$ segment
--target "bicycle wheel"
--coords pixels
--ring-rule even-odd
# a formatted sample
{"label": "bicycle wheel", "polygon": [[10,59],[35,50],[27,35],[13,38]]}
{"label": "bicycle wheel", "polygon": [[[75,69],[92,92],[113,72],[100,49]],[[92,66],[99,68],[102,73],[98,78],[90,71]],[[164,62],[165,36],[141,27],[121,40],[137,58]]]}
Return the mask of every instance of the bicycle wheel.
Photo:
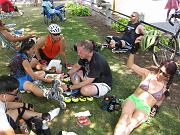
{"label": "bicycle wheel", "polygon": [[153,50],[153,61],[156,66],[159,66],[162,61],[169,60],[173,60],[175,56],[177,49],[178,44],[177,40],[173,37],[173,38],[168,37],[168,35],[163,35],[165,36],[161,36],[159,40],[159,42],[156,42],[158,43],[154,45]]}

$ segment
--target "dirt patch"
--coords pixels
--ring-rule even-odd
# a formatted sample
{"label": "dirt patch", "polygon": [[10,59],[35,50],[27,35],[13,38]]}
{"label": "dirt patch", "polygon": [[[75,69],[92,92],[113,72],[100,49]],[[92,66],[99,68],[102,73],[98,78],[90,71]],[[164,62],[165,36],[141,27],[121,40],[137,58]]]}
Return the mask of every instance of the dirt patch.
{"label": "dirt patch", "polygon": [[[97,30],[97,34],[102,37],[109,35],[119,35],[120,33],[115,31],[108,26],[105,25],[105,19],[102,18],[97,15],[94,16],[82,17],[81,18],[88,23],[90,27]],[[167,99],[165,104],[170,107],[174,107],[178,109],[180,106],[180,81],[177,80],[180,80],[180,75],[176,75],[173,85],[171,87],[171,94],[170,98]],[[153,64],[151,57],[151,54],[147,52],[146,53],[142,52],[144,53],[139,53],[136,57],[136,62],[140,65],[142,65],[149,68],[153,68],[154,67]],[[123,56],[126,60],[127,57],[127,54],[123,54],[125,55]]]}

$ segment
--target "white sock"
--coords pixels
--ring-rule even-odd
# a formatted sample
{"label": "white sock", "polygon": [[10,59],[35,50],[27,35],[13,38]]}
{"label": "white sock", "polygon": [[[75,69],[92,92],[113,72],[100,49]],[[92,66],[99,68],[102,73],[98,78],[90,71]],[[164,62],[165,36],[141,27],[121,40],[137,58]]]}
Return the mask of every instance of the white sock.
{"label": "white sock", "polygon": [[60,112],[60,108],[57,108],[48,112],[49,113],[51,117],[50,120],[54,119],[59,113]]}

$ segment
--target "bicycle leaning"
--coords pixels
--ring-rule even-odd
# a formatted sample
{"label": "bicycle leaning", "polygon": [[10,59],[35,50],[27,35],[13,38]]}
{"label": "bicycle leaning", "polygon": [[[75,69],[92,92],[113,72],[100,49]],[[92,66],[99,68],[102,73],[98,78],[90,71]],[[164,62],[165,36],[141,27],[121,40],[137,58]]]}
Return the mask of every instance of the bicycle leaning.
{"label": "bicycle leaning", "polygon": [[[157,66],[159,66],[162,61],[169,60],[174,60],[175,56],[180,56],[180,44],[178,40],[179,38],[180,30],[180,26],[179,24],[178,29],[175,33],[171,33],[167,31],[164,30],[165,32],[161,34],[156,31],[149,31],[147,35],[145,35],[141,42],[142,46],[142,50],[146,50],[147,49],[152,52],[152,56],[154,64]],[[172,14],[170,18],[169,17],[169,22],[173,27],[174,25],[171,20],[173,18],[177,19],[178,17],[180,20],[180,11],[175,12],[177,13]]]}

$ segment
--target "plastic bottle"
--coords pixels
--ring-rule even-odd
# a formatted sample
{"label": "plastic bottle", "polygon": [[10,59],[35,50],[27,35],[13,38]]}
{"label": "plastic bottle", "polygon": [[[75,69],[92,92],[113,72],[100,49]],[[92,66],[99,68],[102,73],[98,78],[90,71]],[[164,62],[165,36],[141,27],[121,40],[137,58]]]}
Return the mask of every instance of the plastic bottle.
{"label": "plastic bottle", "polygon": [[20,119],[19,123],[19,127],[20,129],[22,134],[29,135],[28,127],[27,126],[26,122],[22,119]]}

